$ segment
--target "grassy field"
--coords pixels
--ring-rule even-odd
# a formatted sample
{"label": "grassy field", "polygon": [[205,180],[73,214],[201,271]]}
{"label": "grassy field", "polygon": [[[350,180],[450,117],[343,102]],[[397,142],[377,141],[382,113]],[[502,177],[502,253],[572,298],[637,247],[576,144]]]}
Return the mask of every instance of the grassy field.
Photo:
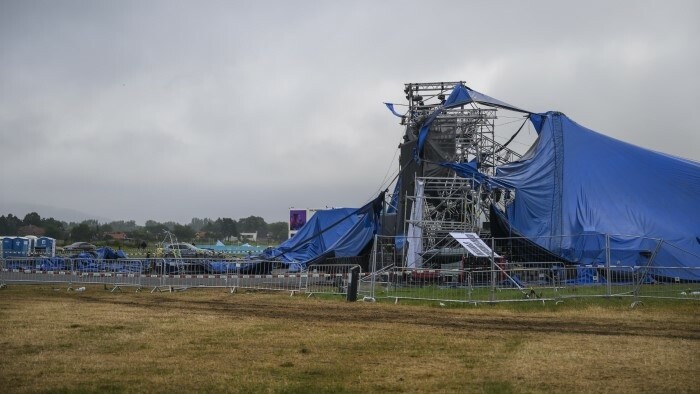
{"label": "grassy field", "polygon": [[194,290],[176,293],[111,293],[100,287],[88,287],[85,292],[66,292],[65,287],[37,286],[11,286],[0,290],[0,386],[3,392],[221,392],[566,392],[700,392],[700,303],[646,300],[644,307],[630,310],[628,300],[568,300],[561,304],[469,305],[440,307],[436,304],[350,303],[337,299],[290,297],[285,293],[231,293],[221,290]]}

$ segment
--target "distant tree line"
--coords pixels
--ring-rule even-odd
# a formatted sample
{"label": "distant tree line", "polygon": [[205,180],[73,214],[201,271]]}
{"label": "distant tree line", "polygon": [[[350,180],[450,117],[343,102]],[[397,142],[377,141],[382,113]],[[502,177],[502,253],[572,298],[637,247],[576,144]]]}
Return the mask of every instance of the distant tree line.
{"label": "distant tree line", "polygon": [[264,239],[270,242],[278,242],[287,239],[287,222],[266,223],[262,217],[251,216],[237,220],[230,218],[193,218],[189,224],[182,224],[171,221],[161,223],[153,220],[147,220],[143,226],[136,224],[134,220],[127,221],[121,220],[103,223],[93,220],[85,220],[81,222],[70,222],[60,221],[53,218],[42,218],[37,212],[30,212],[22,219],[11,214],[0,216],[0,236],[22,236],[31,235],[51,237],[66,243],[79,241],[94,242],[114,240],[114,233],[124,233],[128,240],[140,242],[159,242],[164,240],[168,232],[176,236],[179,241],[186,242],[194,242],[198,240],[220,240],[236,238],[242,233],[257,233],[259,239]]}

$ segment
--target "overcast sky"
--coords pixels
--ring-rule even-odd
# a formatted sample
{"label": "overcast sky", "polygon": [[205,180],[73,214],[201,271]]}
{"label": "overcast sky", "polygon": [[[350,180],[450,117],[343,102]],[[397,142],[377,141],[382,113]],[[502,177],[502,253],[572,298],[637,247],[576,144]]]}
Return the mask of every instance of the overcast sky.
{"label": "overcast sky", "polygon": [[359,206],[374,197],[386,176],[396,170],[396,149],[404,131],[381,102],[403,103],[403,83],[465,80],[469,87],[531,111],[559,110],[588,128],[641,146],[696,160],[700,160],[700,43],[700,1],[613,2],[385,1],[16,1],[0,0],[0,170],[0,214],[12,213],[23,216],[30,205],[80,211],[105,219],[176,221],[188,223],[192,217],[264,217],[268,222],[286,220],[288,207]]}

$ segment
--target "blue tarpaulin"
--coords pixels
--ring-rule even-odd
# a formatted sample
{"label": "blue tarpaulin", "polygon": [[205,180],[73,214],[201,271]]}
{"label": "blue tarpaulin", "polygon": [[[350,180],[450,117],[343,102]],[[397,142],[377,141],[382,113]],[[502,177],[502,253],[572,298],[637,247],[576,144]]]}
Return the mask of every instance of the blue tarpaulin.
{"label": "blue tarpaulin", "polygon": [[454,108],[472,103],[478,103],[484,105],[501,108],[524,113],[530,113],[530,112],[501,101],[471,89],[463,85],[456,85],[451,93],[446,100],[444,104],[436,108],[426,119],[422,124],[419,132],[417,149],[415,153],[416,162],[420,161],[425,143],[432,124],[438,116],[441,113],[446,109]]}
{"label": "blue tarpaulin", "polygon": [[109,247],[99,247],[95,252],[98,259],[122,259],[129,258],[123,250],[115,250]]}
{"label": "blue tarpaulin", "polygon": [[577,278],[570,281],[573,284],[581,285],[598,284],[602,284],[607,283],[605,276],[599,275],[597,269],[585,266],[578,266],[577,269]]}
{"label": "blue tarpaulin", "polygon": [[266,250],[263,254],[263,258],[276,260],[287,265],[290,271],[298,271],[304,268],[315,259],[321,256],[348,257],[359,256],[372,240],[374,235],[378,232],[379,221],[378,216],[384,196],[383,192],[378,198],[361,208],[343,208],[317,211],[294,236],[277,247]]}
{"label": "blue tarpaulin", "polygon": [[402,117],[405,116],[399,113],[395,110],[395,105],[397,104],[389,103],[384,103],[385,105],[392,113],[393,114],[398,117]]}
{"label": "blue tarpaulin", "polygon": [[604,261],[605,235],[609,237],[612,264],[644,266],[654,254],[653,267],[681,267],[655,271],[659,275],[700,281],[700,200],[700,163],[645,149],[606,136],[585,128],[557,111],[529,116],[539,134],[536,143],[521,160],[499,167],[495,179],[516,190],[515,199],[507,208],[505,213],[507,220],[514,230],[548,250],[573,262],[587,263]]}

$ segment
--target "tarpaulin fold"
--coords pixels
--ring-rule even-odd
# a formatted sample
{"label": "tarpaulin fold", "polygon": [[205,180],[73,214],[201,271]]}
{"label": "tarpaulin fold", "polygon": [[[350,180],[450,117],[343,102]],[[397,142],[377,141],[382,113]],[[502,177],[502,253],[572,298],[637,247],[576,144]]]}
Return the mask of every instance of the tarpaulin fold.
{"label": "tarpaulin fold", "polygon": [[311,262],[320,256],[329,255],[336,257],[352,257],[359,256],[379,231],[379,217],[384,197],[384,192],[371,202],[360,208],[342,208],[317,211],[293,237],[276,247],[265,251],[262,257],[266,259],[275,260],[282,264],[286,264],[290,271],[298,271],[303,269]]}
{"label": "tarpaulin fold", "polygon": [[522,160],[498,167],[495,179],[516,189],[515,199],[507,208],[505,214],[512,228],[548,250],[573,262],[596,262],[604,260],[602,234],[608,234],[613,264],[645,266],[653,251],[657,251],[652,266],[681,267],[674,270],[668,270],[663,274],[700,281],[700,270],[683,269],[700,267],[700,244],[696,239],[700,233],[700,163],[649,150],[609,137],[586,128],[557,111],[537,115],[536,119],[539,124],[539,137],[531,150]]}

